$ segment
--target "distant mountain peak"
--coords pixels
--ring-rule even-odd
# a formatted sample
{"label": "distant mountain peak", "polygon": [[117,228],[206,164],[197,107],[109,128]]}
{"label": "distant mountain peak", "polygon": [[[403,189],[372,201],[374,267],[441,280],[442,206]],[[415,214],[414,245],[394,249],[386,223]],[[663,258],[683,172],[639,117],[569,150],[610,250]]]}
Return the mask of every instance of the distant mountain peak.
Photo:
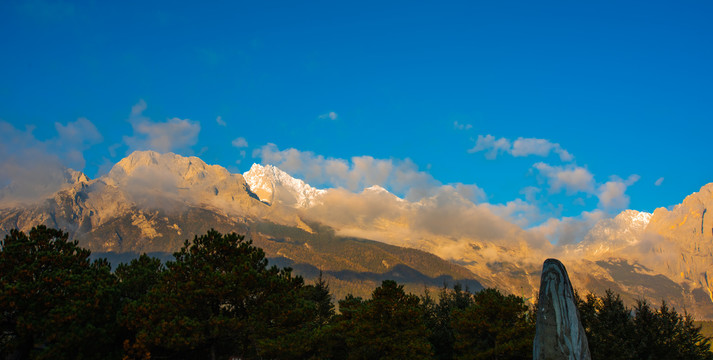
{"label": "distant mountain peak", "polygon": [[633,225],[643,229],[647,226],[651,219],[652,213],[645,212],[633,210],[628,209],[623,211],[615,217],[615,221],[616,221]]}
{"label": "distant mountain peak", "polygon": [[713,183],[709,183],[701,187],[699,191],[687,196],[682,203],[675,206],[670,211],[665,208],[659,208],[654,211],[651,222],[650,228],[653,230],[670,239],[676,239],[681,242],[702,241],[705,243],[705,248],[713,248],[711,241],[713,237]]}
{"label": "distant mountain peak", "polygon": [[379,185],[372,185],[372,186],[365,188],[364,191],[369,191],[381,193],[388,193],[388,190]]}
{"label": "distant mountain peak", "polygon": [[81,183],[87,183],[91,180],[82,172],[68,168],[56,168],[58,169],[48,170],[44,176],[30,179],[26,178],[14,181],[4,187],[0,188],[0,208],[6,208],[33,204],[51,197],[54,193],[71,187]]}
{"label": "distant mountain peak", "polygon": [[107,177],[111,180],[121,183],[133,176],[137,176],[148,171],[156,171],[174,176],[187,186],[194,184],[220,180],[231,176],[231,173],[226,169],[218,165],[209,165],[199,158],[194,156],[186,157],[172,153],[160,153],[153,151],[135,151],[128,156],[117,163],[109,173]]}
{"label": "distant mountain peak", "polygon": [[379,185],[373,185],[366,188],[361,192],[361,195],[382,197],[390,199],[388,200],[393,200],[403,204],[407,203],[407,201],[390,192],[390,191],[383,187]]}
{"label": "distant mountain peak", "polygon": [[65,171],[65,179],[67,180],[67,184],[72,185],[79,183],[85,183],[90,181],[90,179],[82,172],[74,170],[68,167]]}
{"label": "distant mountain peak", "polygon": [[624,210],[615,217],[603,219],[597,222],[589,231],[581,242],[577,244],[575,252],[586,257],[593,257],[610,256],[617,253],[621,249],[638,243],[641,239],[652,217],[651,213],[632,210]]}
{"label": "distant mountain peak", "polygon": [[319,203],[318,198],[325,194],[325,190],[315,188],[306,183],[302,180],[295,178],[282,170],[272,165],[261,165],[256,163],[251,166],[250,170],[244,173],[243,176],[250,187],[250,190],[258,196],[260,200],[269,204],[277,204],[302,208],[306,208]]}
{"label": "distant mountain peak", "polygon": [[[378,240],[390,245],[374,243],[379,256],[364,256],[358,251],[346,250],[346,262],[361,272],[370,269],[400,269],[394,257],[382,255],[385,250],[402,252],[391,245],[409,247],[432,252],[465,267],[491,286],[498,286],[512,293],[527,295],[535,291],[539,264],[532,264],[551,248],[530,247],[530,240],[538,240],[479,206],[475,206],[452,186],[442,186],[438,191],[415,202],[400,198],[378,185],[370,186],[357,193],[344,189],[318,189],[272,165],[254,164],[244,175],[231,173],[221,166],[207,164],[199,158],[151,151],[137,151],[118,162],[107,175],[91,181],[81,172],[62,168],[48,169],[41,187],[29,181],[18,181],[0,192],[0,236],[15,228],[25,231],[38,224],[61,228],[94,251],[176,251],[186,238],[212,227],[224,232],[239,231],[257,240],[271,255],[291,259],[312,259],[319,267],[334,261],[320,253],[324,234],[332,234],[328,241],[338,241],[339,236]],[[646,296],[670,300],[677,306],[686,306],[698,316],[713,317],[713,188],[711,182],[670,210],[659,208],[653,214],[627,209],[614,217],[601,220],[591,229],[582,242],[565,246],[560,252],[572,262],[568,267],[583,287],[592,291],[612,288],[631,298]],[[2,194],[43,196],[43,201],[25,202],[13,207],[7,206]],[[343,246],[328,246],[336,252]],[[497,230],[481,233],[480,228]]]}
{"label": "distant mountain peak", "polygon": [[108,174],[101,178],[106,184],[119,188],[126,192],[131,200],[148,207],[171,207],[187,205],[213,209],[223,214],[237,215],[258,214],[263,204],[259,202],[257,196],[252,193],[241,174],[233,174],[220,165],[209,165],[197,157],[186,157],[172,153],[160,153],[153,151],[136,151],[117,163]]}

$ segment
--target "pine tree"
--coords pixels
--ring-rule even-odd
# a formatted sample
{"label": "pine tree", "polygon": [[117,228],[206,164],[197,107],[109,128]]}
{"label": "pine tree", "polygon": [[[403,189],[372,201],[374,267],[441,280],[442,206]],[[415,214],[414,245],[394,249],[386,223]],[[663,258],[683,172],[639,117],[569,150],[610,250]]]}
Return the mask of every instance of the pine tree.
{"label": "pine tree", "polygon": [[437,303],[431,298],[428,292],[422,299],[421,303],[425,313],[426,323],[429,333],[429,339],[433,348],[435,357],[444,360],[449,360],[454,358],[454,349],[455,337],[452,324],[454,314],[456,310],[464,310],[473,304],[473,295],[468,291],[463,289],[459,283],[456,283],[451,291],[445,286],[440,290]]}
{"label": "pine tree", "polygon": [[136,338],[137,334],[136,329],[130,329],[132,326],[132,319],[128,316],[132,303],[142,301],[154,287],[158,285],[166,270],[160,259],[151,257],[143,253],[139,258],[131,260],[129,264],[119,264],[114,273],[117,278],[121,305],[121,310],[117,317],[120,325],[118,336],[128,357],[141,357],[144,351],[137,344]]}
{"label": "pine tree", "polygon": [[[183,357],[201,359],[223,357],[235,355],[244,358],[256,358],[267,353],[274,357],[284,357],[275,355],[293,348],[288,347],[291,334],[309,319],[302,309],[304,302],[298,300],[304,281],[299,277],[292,277],[290,269],[269,268],[263,251],[253,246],[252,242],[236,234],[223,235],[211,229],[207,234],[195,237],[192,243],[186,242],[182,249],[174,254],[175,260],[166,264],[167,270],[157,285],[150,289],[147,295],[127,306],[125,317],[130,329],[136,331],[136,342],[130,345],[131,355],[137,357],[146,357],[156,355],[170,356],[179,354]],[[285,358],[292,357],[285,353]]]}
{"label": "pine tree", "polygon": [[321,326],[326,325],[332,318],[335,314],[334,305],[332,301],[332,296],[330,292],[328,283],[324,279],[321,270],[318,277],[313,285],[306,285],[304,289],[304,298],[314,306],[315,318],[316,325]]}
{"label": "pine tree", "polygon": [[689,313],[679,314],[664,302],[659,309],[655,309],[646,300],[639,300],[633,309],[626,308],[619,295],[608,290],[603,298],[589,293],[585,301],[578,297],[577,304],[593,358],[620,359],[672,359],[713,360],[713,353],[709,351],[710,340],[701,335],[700,327],[695,326]]}
{"label": "pine tree", "polygon": [[366,301],[350,296],[339,303],[341,314],[332,330],[340,335],[346,349],[346,354],[331,354],[333,358],[362,359],[429,359],[432,355],[431,346],[427,339],[428,333],[424,323],[422,310],[419,306],[419,298],[414,295],[405,293],[402,286],[391,280],[384,280],[381,286],[373,291],[371,299]]}
{"label": "pine tree", "polygon": [[640,299],[635,307],[634,330],[633,334],[634,354],[633,358],[640,359],[673,359],[708,360],[713,359],[713,354],[709,349],[709,340],[700,335],[700,327],[694,326],[692,320],[688,314],[681,315],[671,308],[664,302],[658,310],[653,309],[646,301]]}
{"label": "pine tree", "polygon": [[630,309],[626,308],[620,296],[614,294],[611,290],[607,290],[605,296],[601,298],[589,293],[584,301],[576,296],[583,326],[587,335],[590,352],[593,358],[618,359],[632,359],[633,353],[631,335],[634,330],[632,318]]}
{"label": "pine tree", "polygon": [[455,337],[454,345],[455,359],[526,359],[532,357],[532,345],[535,329],[535,318],[530,311],[523,298],[512,295],[505,296],[495,289],[485,289],[473,295],[473,304],[462,310],[454,310],[452,325]]}
{"label": "pine tree", "polygon": [[102,359],[117,357],[120,349],[115,342],[115,330],[118,293],[114,277],[106,260],[89,261],[90,251],[79,247],[77,241],[68,241],[68,235],[62,231],[41,226],[30,229],[29,236],[17,230],[12,230],[4,239],[0,248],[0,335],[0,357],[4,358],[10,355],[20,358],[43,359],[73,358]]}
{"label": "pine tree", "polygon": [[158,284],[165,269],[159,258],[151,257],[144,253],[139,258],[131,260],[130,264],[119,264],[114,273],[118,280],[121,297],[126,301],[137,300],[146,295],[154,286]]}

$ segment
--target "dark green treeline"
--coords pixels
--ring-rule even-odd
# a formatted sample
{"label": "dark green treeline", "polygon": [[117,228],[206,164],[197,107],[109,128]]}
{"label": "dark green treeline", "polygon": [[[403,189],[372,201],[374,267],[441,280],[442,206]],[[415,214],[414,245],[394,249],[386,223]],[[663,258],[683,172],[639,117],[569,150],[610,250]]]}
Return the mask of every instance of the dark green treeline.
{"label": "dark green treeline", "polygon": [[[13,231],[3,240],[0,252],[0,359],[430,359],[531,359],[536,314],[523,298],[503,294],[494,289],[486,289],[474,294],[458,286],[420,297],[406,292],[395,281],[385,281],[366,299],[349,296],[339,302],[339,313],[335,312],[328,286],[320,277],[314,284],[307,284],[288,269],[269,267],[263,251],[241,236],[210,231],[188,243],[166,264],[145,255],[117,267],[114,273],[106,260],[89,261],[90,252],[80,247],[61,231],[39,226],[26,233]],[[708,343],[687,314],[680,315],[665,305],[656,310],[643,300],[633,309],[626,308],[619,297],[609,292],[602,298],[591,295],[577,301],[594,359],[713,359]]]}

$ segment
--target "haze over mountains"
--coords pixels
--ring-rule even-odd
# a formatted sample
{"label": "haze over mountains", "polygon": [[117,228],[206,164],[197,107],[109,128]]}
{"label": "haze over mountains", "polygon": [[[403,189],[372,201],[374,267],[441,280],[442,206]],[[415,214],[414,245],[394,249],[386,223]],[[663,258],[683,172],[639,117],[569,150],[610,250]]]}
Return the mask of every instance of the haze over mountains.
{"label": "haze over mountains", "polygon": [[220,166],[208,165],[199,158],[145,151],[133,153],[116,164],[107,175],[91,180],[80,173],[67,169],[60,191],[42,193],[44,200],[24,205],[13,199],[13,184],[0,191],[0,231],[5,234],[15,227],[25,231],[40,223],[65,230],[82,245],[98,253],[172,252],[178,250],[184,241],[211,228],[247,234],[276,264],[293,266],[297,272],[311,278],[321,269],[329,276],[338,296],[353,289],[366,288],[388,276],[415,286],[438,286],[445,281],[469,281],[471,287],[492,286],[532,299],[538,288],[541,263],[548,257],[559,257],[567,266],[576,289],[600,293],[609,288],[622,294],[628,300],[645,297],[655,303],[665,300],[679,309],[684,308],[698,318],[713,319],[713,212],[713,183],[707,184],[671,210],[659,208],[653,214],[629,210],[596,223],[580,243],[554,246],[538,232],[525,229],[497,215],[488,204],[470,202],[465,190],[445,185],[417,202],[403,199],[378,186],[369,187],[358,193],[342,189],[317,189],[271,165],[254,165],[245,174],[234,174]]}

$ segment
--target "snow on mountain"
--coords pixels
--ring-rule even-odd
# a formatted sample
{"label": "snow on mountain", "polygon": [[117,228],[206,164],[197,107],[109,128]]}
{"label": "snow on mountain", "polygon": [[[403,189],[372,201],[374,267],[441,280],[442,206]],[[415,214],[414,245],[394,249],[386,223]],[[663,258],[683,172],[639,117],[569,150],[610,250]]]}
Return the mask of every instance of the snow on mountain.
{"label": "snow on mountain", "polygon": [[601,220],[592,227],[581,242],[576,245],[575,254],[589,258],[595,258],[605,256],[620,255],[616,252],[626,247],[634,245],[641,241],[645,230],[649,223],[652,216],[652,213],[641,212],[634,210],[625,210],[613,218],[609,218]]}
{"label": "snow on mountain", "polygon": [[[96,232],[108,233],[106,240],[100,244],[93,244],[92,248],[112,251],[130,248],[141,249],[143,245],[150,249],[161,248],[160,244],[149,244],[153,240],[174,233],[181,236],[180,226],[167,216],[184,216],[191,213],[194,220],[203,217],[236,224],[247,218],[264,218],[268,209],[250,190],[241,174],[231,174],[226,168],[207,164],[197,157],[184,157],[171,153],[161,154],[151,151],[136,151],[117,163],[107,175],[90,181],[81,173],[68,170],[66,178],[74,183],[27,206],[0,212],[0,231],[16,228],[26,231],[38,224],[61,228],[78,238]],[[291,225],[298,222],[278,212],[271,212],[274,221]],[[136,230],[137,237],[131,236],[137,243],[129,246],[122,239]],[[147,244],[142,245],[142,239],[146,240]]]}
{"label": "snow on mountain", "polygon": [[271,165],[267,165],[253,164],[249,171],[245,172],[243,175],[251,190],[260,198],[260,200],[269,204],[277,204],[299,208],[308,208],[319,203],[319,198],[325,194],[327,190],[317,189],[307,184],[303,181],[293,177],[276,167]]}
{"label": "snow on mountain", "polygon": [[406,203],[407,201],[390,192],[386,189],[381,186],[377,185],[372,185],[372,186],[365,188],[361,193],[362,196],[380,196],[385,197],[389,199],[389,201],[396,201],[400,203]]}
{"label": "snow on mountain", "polygon": [[[344,189],[317,189],[273,166],[255,164],[244,175],[231,173],[221,166],[207,164],[197,157],[185,157],[170,153],[162,154],[151,151],[138,151],[118,162],[107,175],[91,181],[80,172],[69,170],[56,178],[63,186],[30,205],[8,207],[1,191],[13,191],[10,186],[0,191],[0,233],[16,228],[26,231],[37,223],[62,228],[94,251],[173,251],[180,247],[186,235],[204,232],[208,227],[245,233],[251,223],[262,222],[303,229],[308,235],[313,230],[305,222],[327,225],[339,235],[376,240],[393,245],[423,250],[464,266],[478,275],[489,286],[496,286],[510,292],[529,296],[536,291],[541,259],[553,255],[565,257],[573,277],[582,287],[599,291],[611,288],[632,299],[644,296],[653,296],[687,308],[698,316],[713,318],[713,212],[713,183],[692,194],[671,210],[661,208],[652,213],[627,210],[613,218],[601,220],[588,233],[582,242],[559,249],[552,249],[531,234],[493,214],[487,207],[474,204],[451,187],[444,187],[430,196],[414,202],[402,199],[380,186],[369,187],[357,194]],[[283,242],[265,242],[280,247]]]}
{"label": "snow on mountain", "polygon": [[379,193],[390,193],[386,189],[378,185],[374,185],[364,189],[365,192],[369,191]]}

